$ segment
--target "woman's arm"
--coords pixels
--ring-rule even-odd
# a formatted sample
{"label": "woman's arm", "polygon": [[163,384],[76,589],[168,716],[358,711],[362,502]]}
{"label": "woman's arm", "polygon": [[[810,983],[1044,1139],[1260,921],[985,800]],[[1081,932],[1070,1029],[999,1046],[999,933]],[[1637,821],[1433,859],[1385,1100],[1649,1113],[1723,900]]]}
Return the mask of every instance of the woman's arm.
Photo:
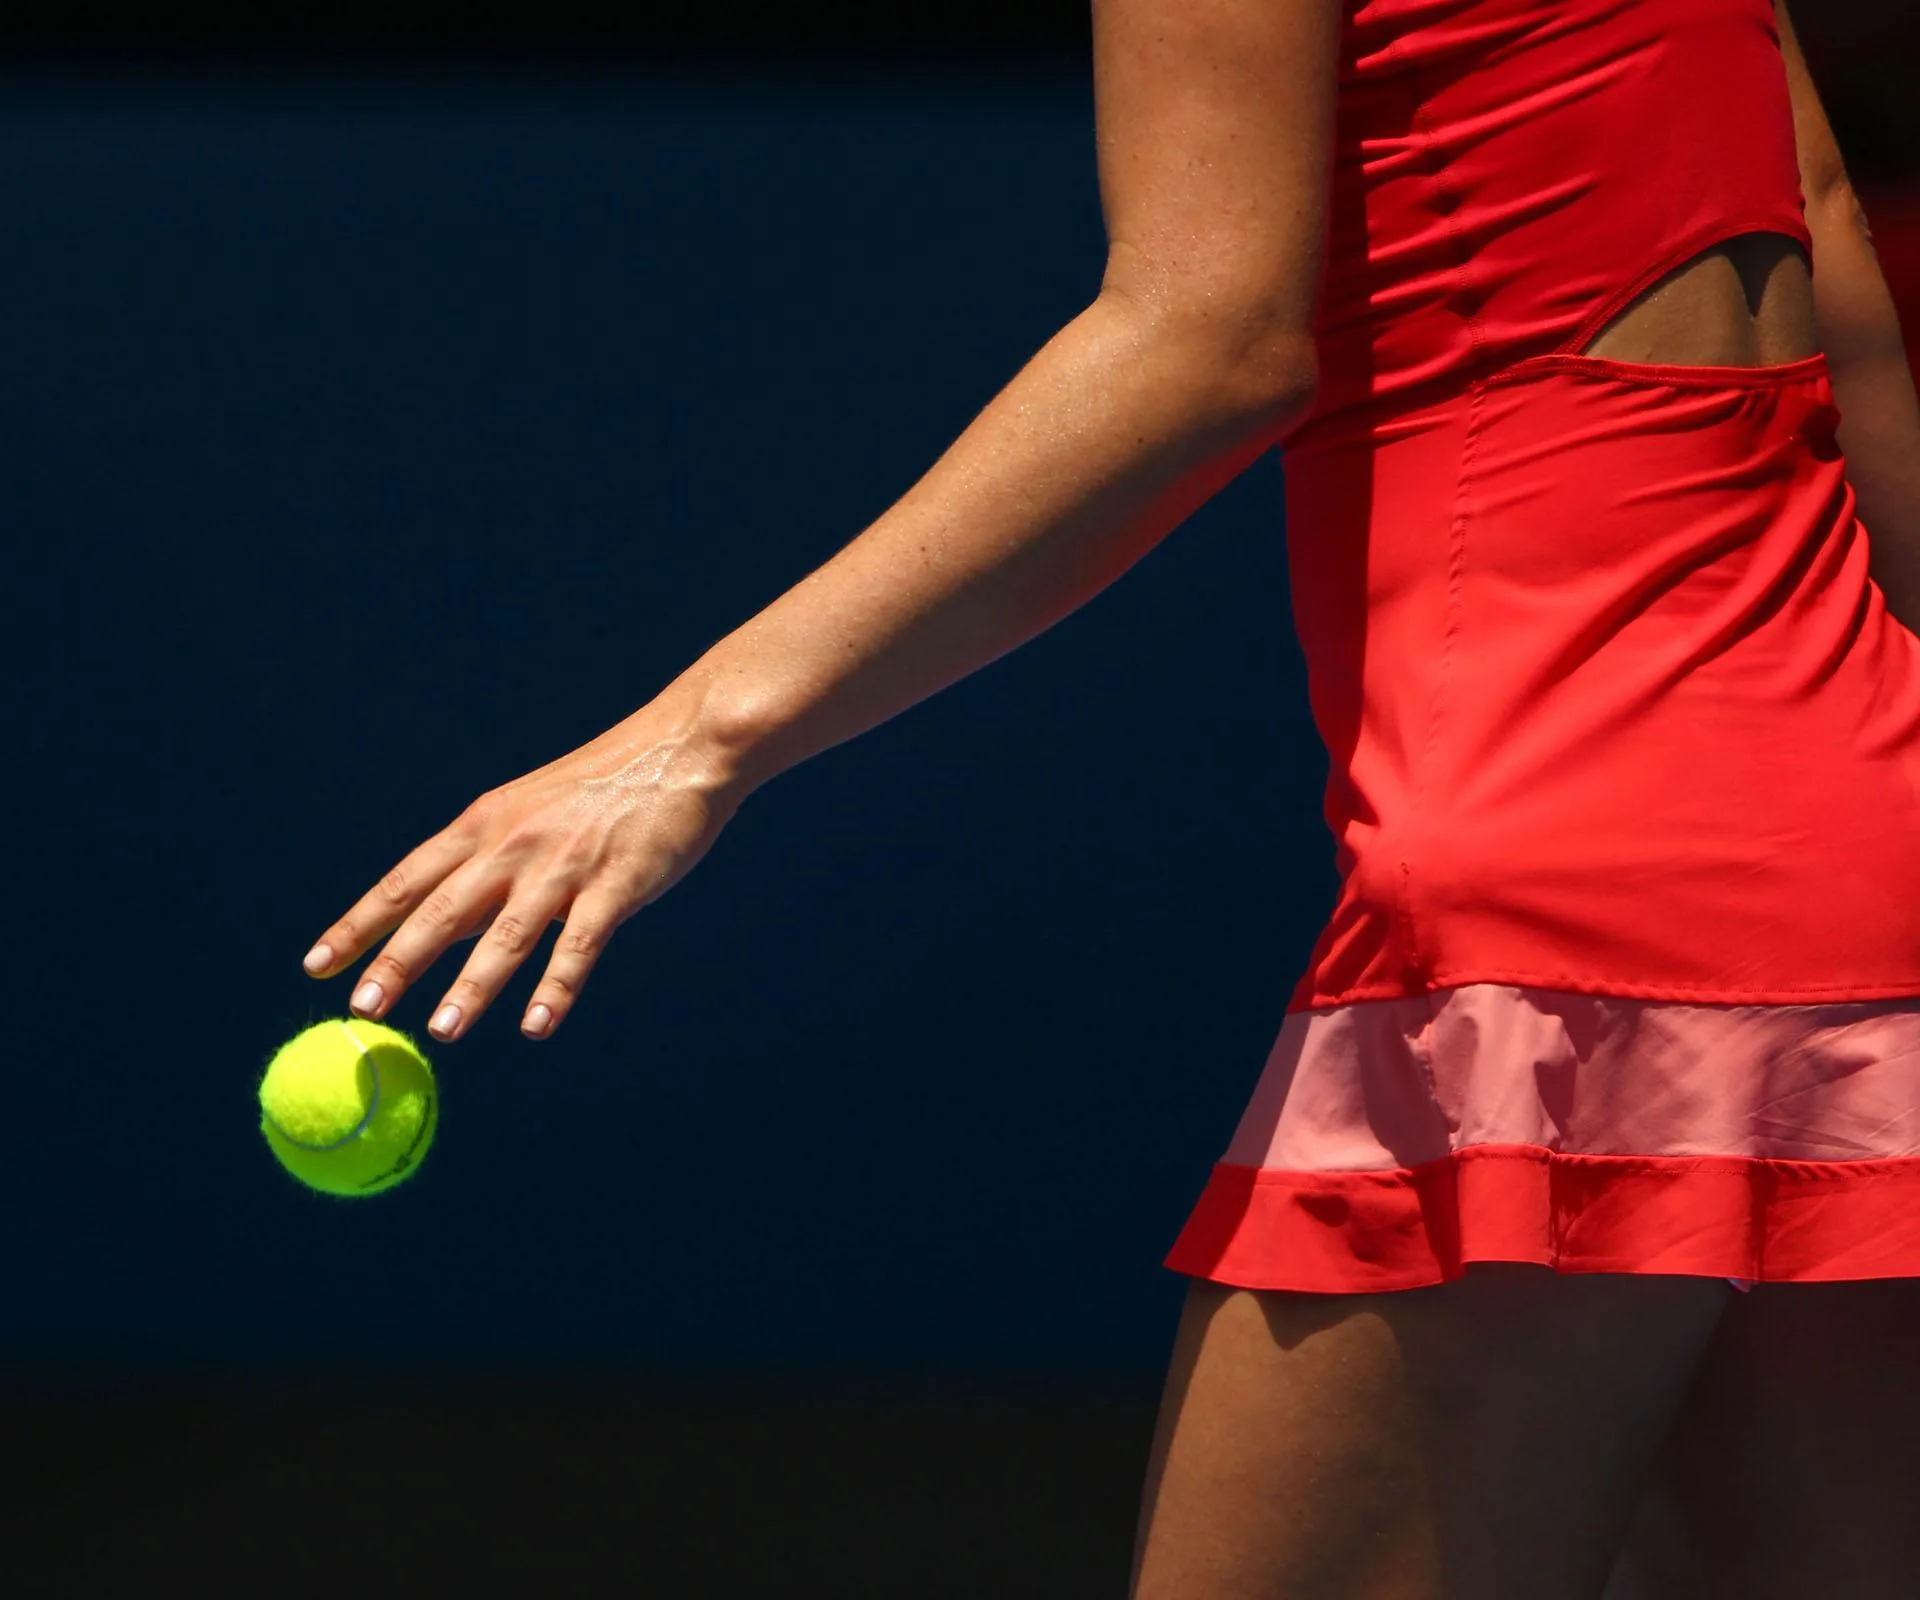
{"label": "woman's arm", "polygon": [[1314,375],[1310,326],[1323,257],[1340,8],[1337,0],[1093,0],[1100,186],[1110,241],[1105,277],[1095,301],[1046,344],[900,501],[823,566],[709,650],[663,693],[741,792],[884,721],[1040,634],[1106,587],[1299,420],[1311,403]]}
{"label": "woman's arm", "polygon": [[306,963],[315,978],[339,972],[393,929],[350,1003],[359,1016],[384,1017],[452,942],[486,932],[428,1026],[441,1041],[465,1037],[554,920],[565,922],[521,1026],[530,1037],[547,1038],[571,1013],[612,932],[700,861],[749,792],[775,774],[878,724],[1037,635],[1110,583],[1304,414],[1314,391],[1310,324],[1322,265],[1340,0],[1094,0],[1099,157],[1111,247],[1097,299],[1052,339],[895,506],[825,565],[717,644],[648,704],[587,745],[485,795],[406,856],[325,933]]}
{"label": "woman's arm", "polygon": [[1784,0],[1775,0],[1792,101],[1802,186],[1813,244],[1815,320],[1843,419],[1838,435],[1868,535],[1871,572],[1896,619],[1920,633],[1920,405],[1893,303],[1873,249],[1867,218],[1851,187],[1837,145],[1793,31]]}

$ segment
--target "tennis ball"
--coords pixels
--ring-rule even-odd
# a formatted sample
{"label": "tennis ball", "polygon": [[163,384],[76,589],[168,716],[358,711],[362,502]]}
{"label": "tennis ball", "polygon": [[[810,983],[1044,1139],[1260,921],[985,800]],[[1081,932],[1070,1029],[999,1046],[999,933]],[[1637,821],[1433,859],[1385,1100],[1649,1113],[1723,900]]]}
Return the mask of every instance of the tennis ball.
{"label": "tennis ball", "polygon": [[383,1192],[412,1173],[429,1149],[437,1126],[437,1087],[429,1064],[408,1035],[379,1023],[356,1018],[316,1023],[285,1043],[269,1062],[259,1087],[263,1134],[271,1151],[290,1174],[315,1190],[345,1198]]}

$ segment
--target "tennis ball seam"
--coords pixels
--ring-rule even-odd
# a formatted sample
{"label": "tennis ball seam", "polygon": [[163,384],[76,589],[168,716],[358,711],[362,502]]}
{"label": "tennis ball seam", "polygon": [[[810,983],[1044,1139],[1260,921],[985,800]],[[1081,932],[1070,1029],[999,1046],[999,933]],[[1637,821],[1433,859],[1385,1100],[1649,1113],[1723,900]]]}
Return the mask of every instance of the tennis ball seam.
{"label": "tennis ball seam", "polygon": [[299,1149],[313,1153],[323,1153],[345,1148],[367,1131],[380,1107],[384,1084],[378,1061],[367,1044],[345,1023],[340,1029],[354,1045],[367,1064],[373,1080],[373,1095],[359,1122],[342,1137],[324,1144],[312,1143],[294,1136],[274,1118],[270,1110],[263,1109],[264,1118],[282,1138]]}
{"label": "tennis ball seam", "polygon": [[424,1112],[412,1141],[388,1169],[361,1182],[358,1187],[365,1190],[384,1183],[410,1168],[416,1152],[433,1128],[437,1110],[437,1095],[430,1090],[426,1095]]}

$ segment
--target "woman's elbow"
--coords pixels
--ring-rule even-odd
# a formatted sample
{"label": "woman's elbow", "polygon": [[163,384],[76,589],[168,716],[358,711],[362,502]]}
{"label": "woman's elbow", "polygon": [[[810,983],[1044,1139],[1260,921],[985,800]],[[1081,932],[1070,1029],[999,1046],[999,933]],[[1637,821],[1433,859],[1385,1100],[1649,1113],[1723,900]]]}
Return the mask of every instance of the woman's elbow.
{"label": "woman's elbow", "polygon": [[1280,310],[1253,290],[1238,295],[1224,290],[1193,301],[1154,308],[1155,339],[1178,351],[1216,407],[1261,418],[1296,416],[1311,408],[1318,382],[1315,340],[1306,320]]}
{"label": "woman's elbow", "polygon": [[1817,183],[1804,183],[1805,210],[1810,230],[1815,236],[1817,250],[1819,236],[1839,230],[1849,230],[1871,240],[1871,226],[1865,209],[1846,172],[1836,164],[1831,173],[1825,173]]}
{"label": "woman's elbow", "polygon": [[1146,299],[1110,284],[1103,288],[1097,311],[1127,329],[1123,337],[1161,383],[1171,382],[1206,425],[1240,434],[1252,429],[1278,438],[1313,409],[1318,377],[1315,344],[1307,318],[1285,312],[1253,289],[1214,284],[1205,292]]}
{"label": "woman's elbow", "polygon": [[1233,342],[1220,351],[1219,369],[1228,405],[1279,435],[1291,429],[1312,410],[1319,387],[1315,343],[1310,332],[1288,329],[1270,331]]}

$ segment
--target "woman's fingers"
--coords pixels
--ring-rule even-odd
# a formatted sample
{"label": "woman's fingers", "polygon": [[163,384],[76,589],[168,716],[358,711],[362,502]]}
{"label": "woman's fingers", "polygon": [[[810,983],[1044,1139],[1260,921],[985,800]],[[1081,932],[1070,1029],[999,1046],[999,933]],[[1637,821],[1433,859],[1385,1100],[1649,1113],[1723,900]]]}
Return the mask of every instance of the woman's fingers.
{"label": "woman's fingers", "polygon": [[647,709],[607,737],[487,794],[408,856],[323,936],[306,969],[317,978],[345,969],[389,933],[387,944],[366,968],[349,1006],[368,1020],[385,1017],[452,943],[478,937],[478,943],[428,1021],[428,1031],[445,1042],[464,1037],[536,947],[549,921],[565,924],[520,1026],[528,1038],[545,1038],[571,1013],[612,934],[643,905],[663,894],[701,858],[740,803],[713,763],[690,770],[676,760],[685,747],[679,724]]}
{"label": "woman's fingers", "polygon": [[496,853],[468,861],[420,899],[377,956],[365,970],[350,999],[351,1010],[371,1020],[384,1016],[451,944],[471,934],[490,908],[506,898],[514,879],[513,867]]}
{"label": "woman's fingers", "polygon": [[[333,960],[315,976],[348,963],[402,918],[386,945],[365,970],[349,1004],[356,1014],[373,1020],[385,1016],[453,943],[480,934],[479,942],[430,1019],[428,1032],[447,1043],[462,1037],[494,1001],[554,920],[565,922],[545,974],[530,1001],[521,1029],[531,1038],[547,1037],[577,1002],[588,975],[617,927],[637,908],[637,897],[621,898],[602,877],[596,885],[591,851],[560,858],[511,838],[477,858],[469,841],[451,850],[444,834],[410,855],[323,937],[333,948]],[[549,868],[530,884],[530,859],[548,854]]]}
{"label": "woman's fingers", "polygon": [[395,928],[422,899],[473,854],[476,838],[463,819],[413,850],[321,937],[303,962],[310,977],[324,978],[359,959],[375,942]]}
{"label": "woman's fingers", "polygon": [[501,992],[508,980],[535,947],[549,923],[564,913],[575,886],[570,880],[555,877],[540,885],[517,890],[495,917],[432,1016],[428,1031],[445,1042],[460,1038]]}
{"label": "woman's fingers", "polygon": [[522,1030],[529,1038],[544,1038],[562,1023],[578,1000],[589,975],[616,930],[635,909],[610,896],[588,892],[575,900],[556,943],[545,973],[535,989],[522,1022]]}

